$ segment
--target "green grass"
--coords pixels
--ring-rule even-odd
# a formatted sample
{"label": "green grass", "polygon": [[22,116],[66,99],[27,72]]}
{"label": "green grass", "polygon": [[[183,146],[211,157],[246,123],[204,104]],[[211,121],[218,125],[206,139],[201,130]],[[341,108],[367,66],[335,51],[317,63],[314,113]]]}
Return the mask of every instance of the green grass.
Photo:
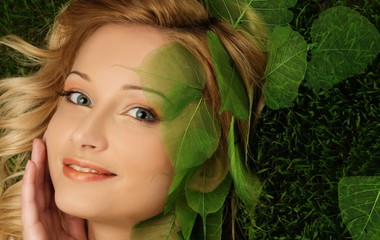
{"label": "green grass", "polygon": [[[25,40],[37,46],[42,46],[46,44],[45,37],[56,13],[67,0],[48,0],[44,1],[38,0],[2,0],[0,3],[0,37],[9,34],[14,34],[20,36]],[[36,69],[31,69],[21,66],[15,61],[9,57],[9,49],[8,49],[0,45],[0,78],[3,78],[7,76],[22,75],[26,74],[30,71]]]}
{"label": "green grass", "polygon": [[[252,239],[351,239],[340,216],[337,189],[338,181],[344,176],[367,175],[380,175],[380,98],[380,79],[379,74],[380,64],[379,56],[364,74],[350,78],[331,89],[315,93],[301,85],[299,95],[292,107],[275,111],[265,108],[256,133],[252,150],[256,157],[252,166],[264,184],[264,195],[257,209],[257,228],[247,224],[244,208],[240,210],[240,217],[245,228]],[[10,0],[0,3],[0,36],[11,33],[16,34],[37,45],[42,45],[46,33],[56,11],[65,1]],[[348,6],[358,11],[369,19],[379,30],[380,26],[380,3],[376,0],[359,0],[319,1],[315,0],[305,1],[299,0],[297,5],[293,10],[295,14],[292,26],[308,40],[311,25],[321,12],[330,7],[338,5]],[[31,70],[18,65],[7,56],[8,50],[0,46],[0,77],[27,73]]]}
{"label": "green grass", "polygon": [[[338,196],[337,189],[339,180],[344,176],[367,175],[380,175],[380,124],[379,120],[380,112],[380,79],[379,74],[380,64],[379,56],[368,69],[366,73],[346,80],[332,89],[315,93],[301,85],[299,95],[291,108],[276,111],[265,109],[259,124],[252,149],[256,156],[254,167],[259,173],[259,177],[264,183],[264,190],[265,194],[257,211],[257,228],[247,226],[252,239],[350,239],[350,235],[342,222],[338,205]],[[318,17],[318,13],[329,7],[337,5],[349,6],[365,15],[379,29],[379,14],[380,6],[378,1],[299,1],[295,9],[295,18],[292,25],[308,39],[312,22]],[[244,209],[242,209],[242,217],[244,220]]]}
{"label": "green grass", "polygon": [[350,238],[339,214],[337,188],[340,178],[344,176],[363,175],[380,175],[380,123],[378,123],[380,95],[379,79],[374,76],[374,72],[343,82],[336,88],[316,94],[311,93],[307,88],[301,88],[300,94],[295,103],[291,108],[279,111],[265,110],[258,129],[254,151],[260,153],[255,163],[260,172],[259,177],[264,182],[266,195],[262,199],[261,204],[257,210],[257,225],[266,231],[256,230],[255,236],[259,239],[274,239],[282,237],[284,239],[341,239]]}

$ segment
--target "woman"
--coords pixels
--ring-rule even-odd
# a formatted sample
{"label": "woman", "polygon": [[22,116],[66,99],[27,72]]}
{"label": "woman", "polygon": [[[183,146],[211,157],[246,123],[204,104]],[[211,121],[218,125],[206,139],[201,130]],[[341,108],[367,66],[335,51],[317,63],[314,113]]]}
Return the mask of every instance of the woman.
{"label": "woman", "polygon": [[[259,186],[244,162],[249,129],[260,111],[262,78],[265,67],[264,41],[265,37],[255,14],[243,5],[231,4],[228,9],[244,9],[247,18],[257,21],[234,29],[226,21],[212,17],[210,13],[215,6],[193,0],[97,1],[75,0],[68,3],[56,19],[49,36],[49,43],[46,50],[36,48],[13,36],[3,38],[1,42],[18,50],[40,65],[40,70],[28,77],[4,79],[0,83],[1,166],[0,229],[1,239],[159,239],[221,239],[221,225],[226,214],[234,216],[235,196],[243,202],[252,215]],[[223,228],[223,237],[229,239],[236,235],[234,225],[227,219]],[[235,91],[236,99],[227,97]]]}

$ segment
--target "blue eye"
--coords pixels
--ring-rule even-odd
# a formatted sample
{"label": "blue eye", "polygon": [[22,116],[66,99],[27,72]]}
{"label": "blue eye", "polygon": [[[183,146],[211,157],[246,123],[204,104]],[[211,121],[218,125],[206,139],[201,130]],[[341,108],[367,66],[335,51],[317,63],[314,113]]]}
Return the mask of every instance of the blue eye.
{"label": "blue eye", "polygon": [[65,99],[66,100],[74,104],[84,106],[91,107],[92,105],[92,103],[89,97],[88,97],[84,94],[80,92],[66,91],[62,91],[59,95],[63,96]]}
{"label": "blue eye", "polygon": [[134,118],[135,118],[140,121],[153,122],[155,122],[157,119],[155,115],[155,114],[152,113],[152,111],[144,108],[139,107],[135,107],[131,109],[127,112],[127,116],[128,115]]}

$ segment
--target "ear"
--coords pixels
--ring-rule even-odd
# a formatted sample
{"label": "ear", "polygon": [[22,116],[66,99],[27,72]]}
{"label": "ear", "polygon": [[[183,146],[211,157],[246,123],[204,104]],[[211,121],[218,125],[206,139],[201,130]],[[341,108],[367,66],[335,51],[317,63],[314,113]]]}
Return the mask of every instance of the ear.
{"label": "ear", "polygon": [[[226,153],[225,156],[218,156],[221,154],[218,154],[207,160],[204,164],[198,167],[192,175],[187,184],[187,188],[198,191],[207,193],[212,192],[216,189],[225,178],[229,170],[229,167],[227,155]],[[219,153],[222,151],[217,151]]]}

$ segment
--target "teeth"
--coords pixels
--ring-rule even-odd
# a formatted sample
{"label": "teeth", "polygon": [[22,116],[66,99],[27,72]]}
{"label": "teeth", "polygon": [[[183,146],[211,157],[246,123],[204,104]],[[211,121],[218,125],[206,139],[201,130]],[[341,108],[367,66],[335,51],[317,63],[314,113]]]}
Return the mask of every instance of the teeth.
{"label": "teeth", "polygon": [[69,165],[69,167],[77,171],[87,173],[94,173],[99,174],[99,172],[95,170],[88,168],[82,168],[76,165]]}

